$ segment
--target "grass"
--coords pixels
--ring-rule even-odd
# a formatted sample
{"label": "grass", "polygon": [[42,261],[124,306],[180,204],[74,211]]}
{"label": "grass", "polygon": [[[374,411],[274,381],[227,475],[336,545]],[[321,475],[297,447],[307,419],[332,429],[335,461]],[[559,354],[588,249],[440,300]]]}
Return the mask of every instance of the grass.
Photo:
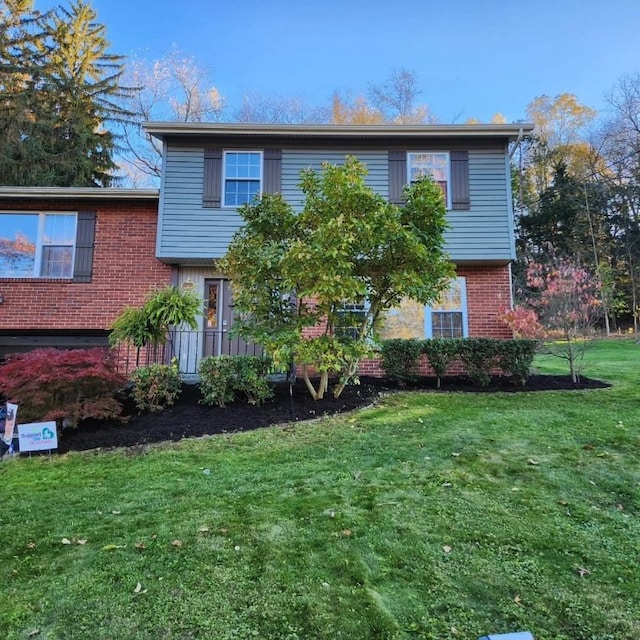
{"label": "grass", "polygon": [[[593,391],[502,394],[398,394],[385,398],[378,408],[311,423],[134,450],[23,459],[0,464],[2,543],[0,554],[0,637],[10,639],[290,639],[475,639],[484,634],[528,629],[537,640],[628,639],[640,637],[640,365],[640,347],[632,341],[603,341],[587,354],[587,375],[612,381],[613,388]],[[559,373],[556,361],[538,360],[538,370]]]}

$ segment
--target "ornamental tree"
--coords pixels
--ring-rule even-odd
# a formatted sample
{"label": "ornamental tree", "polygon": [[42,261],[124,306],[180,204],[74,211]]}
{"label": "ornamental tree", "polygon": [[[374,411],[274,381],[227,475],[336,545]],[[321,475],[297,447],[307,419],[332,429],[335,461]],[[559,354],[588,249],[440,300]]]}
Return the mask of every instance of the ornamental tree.
{"label": "ornamental tree", "polygon": [[[240,209],[245,225],[236,233],[220,266],[232,281],[237,318],[233,330],[244,338],[263,345],[276,364],[287,365],[294,361],[301,366],[304,379],[313,399],[323,399],[330,377],[340,378],[332,393],[338,397],[348,382],[355,381],[360,360],[371,353],[376,328],[382,313],[409,297],[425,304],[433,303],[447,286],[453,270],[444,250],[445,209],[442,191],[430,178],[424,178],[405,188],[406,205],[399,207],[391,204],[365,184],[366,167],[354,157],[348,157],[343,167],[324,163],[321,171],[302,171],[300,185],[304,198],[304,206],[298,214],[280,195],[267,194]],[[345,307],[355,303],[361,305],[358,314],[345,313]],[[320,377],[317,383],[311,380],[314,372]]]}
{"label": "ornamental tree", "polygon": [[594,333],[594,327],[601,314],[601,302],[598,296],[600,289],[599,281],[585,269],[557,256],[552,247],[549,251],[550,259],[546,264],[532,261],[527,265],[527,292],[520,292],[525,306],[503,315],[503,319],[518,335],[540,339],[546,339],[546,346],[550,354],[567,360],[573,382],[577,382],[579,375],[579,365]]}

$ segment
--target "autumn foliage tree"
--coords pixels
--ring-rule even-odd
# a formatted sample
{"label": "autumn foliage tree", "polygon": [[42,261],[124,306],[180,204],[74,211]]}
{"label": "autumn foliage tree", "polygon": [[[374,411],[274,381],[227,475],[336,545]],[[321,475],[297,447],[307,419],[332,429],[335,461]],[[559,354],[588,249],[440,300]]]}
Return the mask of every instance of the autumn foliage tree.
{"label": "autumn foliage tree", "polygon": [[579,365],[594,333],[594,327],[601,314],[601,302],[599,298],[599,284],[596,278],[586,269],[574,264],[569,260],[560,258],[550,249],[551,260],[543,262],[530,261],[527,267],[527,289],[519,291],[523,305],[503,314],[503,319],[513,330],[517,337],[525,337],[545,340],[547,350],[550,354],[567,360],[573,382],[577,382],[579,375]]}
{"label": "autumn foliage tree", "polygon": [[55,420],[59,426],[76,426],[80,420],[88,418],[113,419],[120,415],[122,407],[113,394],[124,385],[124,378],[117,372],[113,357],[107,350],[98,348],[90,349],[62,350],[50,348],[11,355],[0,367],[0,392],[10,401],[20,405],[20,417],[23,422],[43,420]]}
{"label": "autumn foliage tree", "polygon": [[[453,270],[444,251],[445,209],[442,192],[432,180],[425,178],[405,188],[406,205],[401,208],[391,204],[365,184],[366,167],[354,157],[348,157],[343,166],[325,164],[320,172],[309,170],[303,172],[300,185],[304,198],[304,206],[298,214],[280,195],[264,194],[261,199],[240,209],[245,225],[235,236],[220,266],[232,280],[235,310],[239,315],[234,327],[242,337],[262,344],[277,364],[288,365],[292,360],[301,366],[307,388],[315,399],[323,399],[331,376],[340,379],[333,391],[336,398],[357,373],[359,362],[371,352],[376,325],[382,313],[408,297],[426,304],[434,301],[447,285]],[[359,305],[356,315],[347,311],[355,303]],[[316,384],[312,379],[313,371],[320,377]]]}

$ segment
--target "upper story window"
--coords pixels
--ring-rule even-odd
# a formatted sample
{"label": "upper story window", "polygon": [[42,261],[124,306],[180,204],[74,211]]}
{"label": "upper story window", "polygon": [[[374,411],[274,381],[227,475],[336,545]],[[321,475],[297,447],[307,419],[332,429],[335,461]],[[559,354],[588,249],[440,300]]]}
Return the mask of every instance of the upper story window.
{"label": "upper story window", "polygon": [[436,303],[425,309],[425,333],[427,338],[455,338],[468,336],[467,304],[466,295],[466,279],[462,277],[452,278],[448,289],[443,292]]}
{"label": "upper story window", "polygon": [[9,212],[0,214],[0,277],[11,278],[71,278],[73,274],[77,224],[77,213],[63,213]]}
{"label": "upper story window", "polygon": [[446,208],[451,210],[450,165],[450,154],[447,152],[409,152],[407,155],[407,161],[408,179],[409,183],[413,183],[421,177],[427,175],[432,176],[435,181],[442,189],[444,196]]}
{"label": "upper story window", "polygon": [[223,191],[223,207],[236,207],[252,201],[254,197],[262,191],[262,152],[256,151],[224,151]]}

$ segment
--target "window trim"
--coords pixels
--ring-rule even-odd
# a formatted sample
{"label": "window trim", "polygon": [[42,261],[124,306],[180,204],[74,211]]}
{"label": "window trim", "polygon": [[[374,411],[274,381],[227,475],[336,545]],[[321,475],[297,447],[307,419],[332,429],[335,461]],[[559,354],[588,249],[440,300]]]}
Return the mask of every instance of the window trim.
{"label": "window trim", "polygon": [[[456,282],[460,284],[461,309],[452,309],[446,312],[457,313],[462,313],[462,337],[465,338],[469,336],[468,323],[468,316],[467,281],[466,276],[458,276],[451,279],[451,283]],[[425,326],[425,336],[428,340],[433,338],[433,321],[432,314],[441,311],[431,306],[425,306],[424,322]]]}
{"label": "window trim", "polygon": [[445,201],[446,210],[449,211],[453,209],[452,177],[451,154],[451,150],[411,150],[406,152],[406,183],[411,185],[411,180],[412,156],[423,154],[438,155],[442,155],[446,157],[446,203]]}
{"label": "window trim", "polygon": [[[48,210],[0,210],[0,220],[2,215],[12,215],[16,216],[27,215],[38,215],[36,246],[34,254],[34,272],[29,275],[20,275],[14,276],[0,272],[0,278],[10,280],[26,279],[49,280],[72,280],[75,274],[78,244],[79,216],[80,211]],[[75,220],[75,226],[72,243],[69,245],[65,244],[59,245],[44,244],[43,239],[47,216],[54,216],[56,215],[74,216]],[[43,267],[43,248],[48,246],[65,247],[70,246],[72,250],[70,264],[70,271],[68,275],[60,276],[42,275]]]}
{"label": "window trim", "polygon": [[226,201],[226,186],[227,180],[232,180],[250,182],[255,182],[256,178],[228,178],[226,174],[227,168],[227,160],[228,154],[237,153],[257,154],[260,159],[260,175],[258,181],[258,195],[262,194],[264,189],[264,150],[256,149],[237,149],[224,149],[222,153],[221,192],[221,208],[230,209],[238,209],[243,204],[228,204]]}

